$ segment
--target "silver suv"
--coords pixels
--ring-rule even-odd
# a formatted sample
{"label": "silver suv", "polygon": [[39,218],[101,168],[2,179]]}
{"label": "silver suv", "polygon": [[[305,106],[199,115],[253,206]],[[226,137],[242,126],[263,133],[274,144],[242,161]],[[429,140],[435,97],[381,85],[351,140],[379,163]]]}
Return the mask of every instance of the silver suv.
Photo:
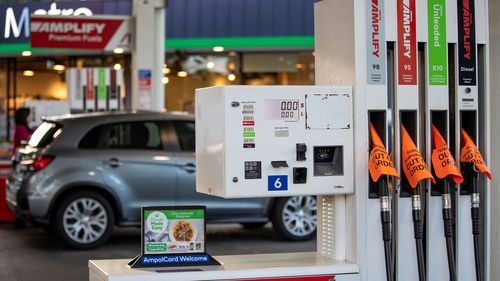
{"label": "silver suv", "polygon": [[121,112],[117,113],[94,113],[50,118],[45,120],[34,133],[26,146],[18,151],[17,160],[7,182],[7,202],[10,209],[16,212],[18,218],[28,218],[56,234],[70,247],[87,249],[98,246],[109,238],[114,225],[123,226],[140,226],[140,207],[159,205],[205,205],[207,209],[207,219],[211,222],[237,222],[250,229],[262,226],[270,220],[276,230],[286,238],[293,240],[308,240],[316,235],[316,198],[311,196],[280,198],[240,199],[229,200],[197,193],[195,189],[195,134],[194,116],[185,113]]}

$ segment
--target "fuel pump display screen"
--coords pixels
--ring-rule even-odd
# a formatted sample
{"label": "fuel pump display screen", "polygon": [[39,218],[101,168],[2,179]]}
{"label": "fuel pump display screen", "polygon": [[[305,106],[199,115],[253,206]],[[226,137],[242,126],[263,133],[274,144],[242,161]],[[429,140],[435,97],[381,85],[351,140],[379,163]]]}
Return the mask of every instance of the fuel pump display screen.
{"label": "fuel pump display screen", "polygon": [[294,122],[299,121],[299,110],[300,106],[299,104],[299,100],[283,99],[274,99],[270,100],[264,100],[265,116],[265,120],[281,120],[290,122]]}
{"label": "fuel pump display screen", "polygon": [[314,176],[334,176],[343,175],[343,146],[319,146],[314,148]]}

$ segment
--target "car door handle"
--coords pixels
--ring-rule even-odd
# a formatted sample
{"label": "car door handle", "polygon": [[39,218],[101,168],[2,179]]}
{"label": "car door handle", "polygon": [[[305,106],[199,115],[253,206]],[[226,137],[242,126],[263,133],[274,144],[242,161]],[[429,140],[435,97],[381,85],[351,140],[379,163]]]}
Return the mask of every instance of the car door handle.
{"label": "car door handle", "polygon": [[185,165],[184,166],[183,168],[186,172],[191,173],[192,173],[196,171],[196,168],[195,164],[189,163]]}
{"label": "car door handle", "polygon": [[120,161],[116,158],[111,158],[110,160],[109,158],[108,164],[110,167],[115,168],[119,167],[121,165]]}

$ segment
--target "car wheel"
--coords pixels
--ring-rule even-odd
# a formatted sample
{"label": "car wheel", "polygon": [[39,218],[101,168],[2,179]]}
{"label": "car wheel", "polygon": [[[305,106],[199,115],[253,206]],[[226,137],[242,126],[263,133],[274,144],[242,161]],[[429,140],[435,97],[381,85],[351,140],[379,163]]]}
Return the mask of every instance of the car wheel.
{"label": "car wheel", "polygon": [[261,223],[241,223],[241,224],[244,228],[249,230],[261,228],[265,225],[267,224],[267,222],[263,222]]}
{"label": "car wheel", "polygon": [[316,236],[317,222],[316,196],[295,196],[293,197],[277,198],[271,215],[274,229],[285,238],[289,240],[300,241],[309,240]]}
{"label": "car wheel", "polygon": [[84,191],[74,193],[65,198],[58,207],[54,223],[54,228],[58,236],[70,247],[80,249],[89,249],[94,248],[102,244],[110,237],[114,223],[114,217],[112,209],[109,203],[104,197],[97,193],[93,192]]}

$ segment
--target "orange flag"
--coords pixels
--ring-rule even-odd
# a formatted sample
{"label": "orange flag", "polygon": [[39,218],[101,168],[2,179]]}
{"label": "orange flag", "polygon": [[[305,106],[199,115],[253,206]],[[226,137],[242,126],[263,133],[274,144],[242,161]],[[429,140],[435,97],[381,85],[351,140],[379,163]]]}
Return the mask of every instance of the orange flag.
{"label": "orange flag", "polygon": [[372,124],[370,122],[370,128],[372,144],[373,147],[370,153],[369,165],[368,166],[373,182],[377,182],[381,175],[387,175],[392,176],[399,177],[393,163],[392,159],[387,152],[384,145]]}
{"label": "orange flag", "polygon": [[452,180],[458,184],[461,184],[464,180],[459,168],[450,151],[444,139],[434,125],[432,125],[432,131],[433,145],[434,149],[432,152],[432,161],[433,167],[437,177],[441,179],[450,176]]}
{"label": "orange flag", "polygon": [[405,126],[401,126],[402,140],[402,149],[401,153],[402,159],[402,167],[405,174],[412,188],[415,188],[420,181],[427,178],[431,179],[434,184],[435,180],[432,175],[419,151],[417,150],[416,146],[404,127]]}
{"label": "orange flag", "polygon": [[464,129],[462,129],[462,140],[463,144],[461,152],[460,162],[465,163],[473,163],[476,168],[479,172],[484,173],[491,181],[492,177],[486,165],[485,164],[483,159],[479,150]]}

